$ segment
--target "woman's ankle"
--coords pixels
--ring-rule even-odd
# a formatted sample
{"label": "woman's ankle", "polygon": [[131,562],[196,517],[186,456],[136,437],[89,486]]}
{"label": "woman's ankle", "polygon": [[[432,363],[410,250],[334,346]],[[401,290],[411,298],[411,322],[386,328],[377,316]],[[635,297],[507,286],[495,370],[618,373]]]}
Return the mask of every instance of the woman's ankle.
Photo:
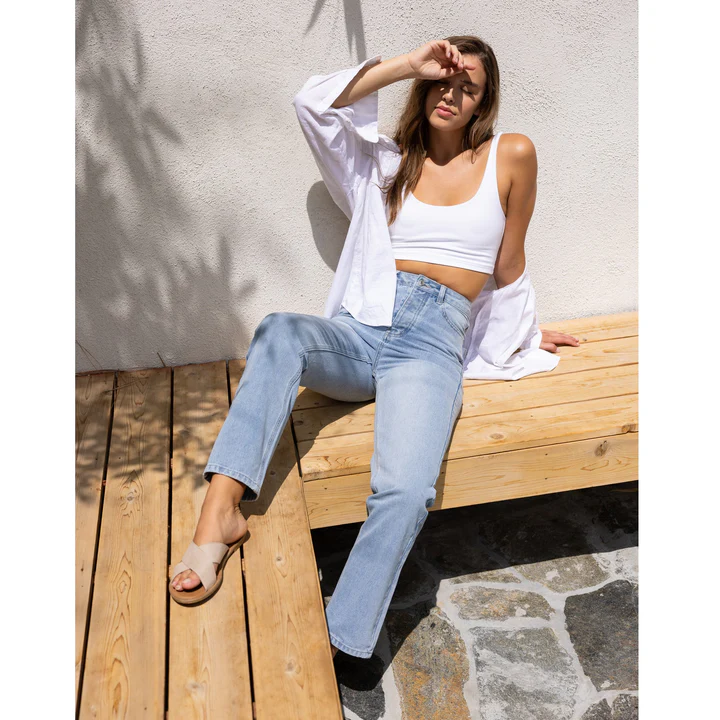
{"label": "woman's ankle", "polygon": [[241,501],[245,491],[246,486],[241,482],[228,476],[217,473],[214,473],[211,478],[204,502],[224,506],[230,505],[237,506]]}

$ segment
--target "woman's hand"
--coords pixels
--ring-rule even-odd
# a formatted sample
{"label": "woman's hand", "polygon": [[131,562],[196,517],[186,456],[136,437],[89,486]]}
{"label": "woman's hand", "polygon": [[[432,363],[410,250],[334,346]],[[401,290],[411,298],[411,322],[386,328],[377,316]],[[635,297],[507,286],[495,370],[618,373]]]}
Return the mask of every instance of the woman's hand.
{"label": "woman's hand", "polygon": [[446,40],[432,40],[407,54],[407,61],[416,78],[432,80],[443,79],[457,74],[466,69],[473,70],[476,66],[474,61],[470,61],[458,51],[457,46],[451,44]]}
{"label": "woman's hand", "polygon": [[[542,338],[539,348],[553,353],[557,352],[557,345],[566,345],[579,346],[580,342],[578,339],[573,336],[558,331],[550,330],[541,330],[542,334]],[[512,353],[514,354],[521,351],[520,347]]]}
{"label": "woman's hand", "polygon": [[570,335],[554,330],[542,330],[542,338],[539,348],[555,353],[558,345],[566,345],[579,346],[580,342],[578,339]]}

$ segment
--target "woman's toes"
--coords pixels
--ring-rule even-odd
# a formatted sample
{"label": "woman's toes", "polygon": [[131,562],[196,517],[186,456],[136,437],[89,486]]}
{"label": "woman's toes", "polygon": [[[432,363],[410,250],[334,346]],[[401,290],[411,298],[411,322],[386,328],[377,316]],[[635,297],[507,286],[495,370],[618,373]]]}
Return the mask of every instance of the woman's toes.
{"label": "woman's toes", "polygon": [[188,590],[194,589],[198,585],[199,581],[199,577],[192,571],[183,581],[183,589]]}
{"label": "woman's toes", "polygon": [[173,584],[176,590],[191,589],[184,586],[185,581],[189,579],[190,571],[185,571],[181,573],[174,579]]}

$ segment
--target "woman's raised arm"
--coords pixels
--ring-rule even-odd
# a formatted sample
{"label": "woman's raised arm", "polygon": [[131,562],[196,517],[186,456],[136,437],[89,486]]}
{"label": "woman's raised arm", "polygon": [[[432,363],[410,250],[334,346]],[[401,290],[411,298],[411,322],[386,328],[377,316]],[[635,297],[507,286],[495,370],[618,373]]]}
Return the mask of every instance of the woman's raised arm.
{"label": "woman's raised arm", "polygon": [[302,130],[331,197],[349,219],[354,211],[358,181],[362,178],[369,178],[378,142],[378,89],[396,80],[410,77],[404,54],[384,62],[379,54],[355,66],[325,75],[312,75],[292,100]]}
{"label": "woman's raised arm", "polygon": [[360,100],[370,94],[399,80],[411,79],[416,76],[408,60],[408,54],[404,54],[363,67],[332,103],[331,107],[339,109]]}
{"label": "woman's raised arm", "polygon": [[[378,90],[396,81],[415,78],[438,79],[452,76],[474,66],[459,54],[447,40],[432,40],[409,52],[384,61],[377,55],[355,66],[325,75],[313,75],[292,99],[300,124],[328,190],[336,203],[350,219],[354,210],[358,181],[370,178],[373,164],[379,152],[378,119]],[[389,152],[397,154],[400,150],[391,139],[385,138]]]}

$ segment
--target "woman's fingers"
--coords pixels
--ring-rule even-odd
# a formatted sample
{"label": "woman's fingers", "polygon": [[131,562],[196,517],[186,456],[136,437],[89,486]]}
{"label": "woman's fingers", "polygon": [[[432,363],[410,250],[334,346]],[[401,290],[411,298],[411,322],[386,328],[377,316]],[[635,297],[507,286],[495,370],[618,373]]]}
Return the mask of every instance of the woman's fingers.
{"label": "woman's fingers", "polygon": [[451,61],[457,66],[457,70],[461,71],[465,69],[475,69],[475,65],[468,63],[465,58],[462,54],[458,49],[456,45],[450,45],[452,56]]}
{"label": "woman's fingers", "polygon": [[[441,71],[443,71],[445,77],[453,75],[466,69],[473,70],[477,65],[469,63],[463,55],[458,49],[456,45],[452,45],[449,41],[445,39],[433,41],[427,44],[431,48],[429,57],[423,59],[427,60],[434,59],[440,66]],[[443,56],[447,63],[443,62]]]}
{"label": "woman's fingers", "polygon": [[559,331],[549,330],[542,330],[542,340],[554,345],[566,345],[579,346],[580,340],[568,334]]}
{"label": "woman's fingers", "polygon": [[456,63],[458,58],[459,54],[455,45],[450,44],[447,40],[444,39],[441,41],[445,50],[445,55],[452,63]]}
{"label": "woman's fingers", "polygon": [[580,342],[579,340],[573,336],[560,332],[556,332],[557,336],[554,342],[563,344],[579,346]]}
{"label": "woman's fingers", "polygon": [[437,42],[440,50],[443,54],[445,58],[449,61],[452,67],[453,61],[453,46],[447,40],[443,39]]}

